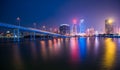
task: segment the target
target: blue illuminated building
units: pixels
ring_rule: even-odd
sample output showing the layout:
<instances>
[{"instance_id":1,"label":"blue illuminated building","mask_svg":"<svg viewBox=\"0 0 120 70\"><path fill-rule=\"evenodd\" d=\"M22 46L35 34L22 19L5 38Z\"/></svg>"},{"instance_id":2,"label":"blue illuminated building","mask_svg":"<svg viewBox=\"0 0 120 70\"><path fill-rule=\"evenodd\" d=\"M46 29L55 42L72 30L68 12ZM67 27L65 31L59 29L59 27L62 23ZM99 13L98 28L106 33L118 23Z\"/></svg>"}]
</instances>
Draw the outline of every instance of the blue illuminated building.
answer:
<instances>
[{"instance_id":1,"label":"blue illuminated building","mask_svg":"<svg viewBox=\"0 0 120 70\"><path fill-rule=\"evenodd\" d=\"M85 33L86 27L85 22L84 24L84 19L82 19L80 20L79 29L79 33Z\"/></svg>"}]
</instances>

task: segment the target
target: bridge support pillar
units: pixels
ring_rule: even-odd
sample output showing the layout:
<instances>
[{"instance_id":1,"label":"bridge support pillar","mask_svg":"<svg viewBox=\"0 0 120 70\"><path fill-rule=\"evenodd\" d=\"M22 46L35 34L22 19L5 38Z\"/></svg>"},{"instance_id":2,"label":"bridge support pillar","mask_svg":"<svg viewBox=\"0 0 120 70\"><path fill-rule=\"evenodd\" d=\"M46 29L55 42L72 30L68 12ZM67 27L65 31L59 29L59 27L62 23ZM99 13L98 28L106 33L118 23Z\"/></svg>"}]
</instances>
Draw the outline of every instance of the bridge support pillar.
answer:
<instances>
[{"instance_id":1,"label":"bridge support pillar","mask_svg":"<svg viewBox=\"0 0 120 70\"><path fill-rule=\"evenodd\" d=\"M13 32L14 37L14 41L20 41L20 30L18 29L14 29Z\"/></svg>"},{"instance_id":2,"label":"bridge support pillar","mask_svg":"<svg viewBox=\"0 0 120 70\"><path fill-rule=\"evenodd\" d=\"M35 38L36 34L35 32L32 33L30 33L30 40L36 40L36 36Z\"/></svg>"},{"instance_id":3,"label":"bridge support pillar","mask_svg":"<svg viewBox=\"0 0 120 70\"><path fill-rule=\"evenodd\" d=\"M14 41L16 41L16 37L15 28L13 31Z\"/></svg>"},{"instance_id":4,"label":"bridge support pillar","mask_svg":"<svg viewBox=\"0 0 120 70\"><path fill-rule=\"evenodd\" d=\"M52 39L52 36L49 35L49 39Z\"/></svg>"},{"instance_id":5,"label":"bridge support pillar","mask_svg":"<svg viewBox=\"0 0 120 70\"><path fill-rule=\"evenodd\" d=\"M35 38L36 34L35 31L33 36L34 40L36 40L36 36Z\"/></svg>"},{"instance_id":6,"label":"bridge support pillar","mask_svg":"<svg viewBox=\"0 0 120 70\"><path fill-rule=\"evenodd\" d=\"M20 32L18 28L17 33L17 37L18 35L17 40L20 41Z\"/></svg>"},{"instance_id":7,"label":"bridge support pillar","mask_svg":"<svg viewBox=\"0 0 120 70\"><path fill-rule=\"evenodd\" d=\"M30 33L30 40L32 40L32 33Z\"/></svg>"},{"instance_id":8,"label":"bridge support pillar","mask_svg":"<svg viewBox=\"0 0 120 70\"><path fill-rule=\"evenodd\" d=\"M45 40L45 36L46 35L42 36L41 40Z\"/></svg>"}]
</instances>

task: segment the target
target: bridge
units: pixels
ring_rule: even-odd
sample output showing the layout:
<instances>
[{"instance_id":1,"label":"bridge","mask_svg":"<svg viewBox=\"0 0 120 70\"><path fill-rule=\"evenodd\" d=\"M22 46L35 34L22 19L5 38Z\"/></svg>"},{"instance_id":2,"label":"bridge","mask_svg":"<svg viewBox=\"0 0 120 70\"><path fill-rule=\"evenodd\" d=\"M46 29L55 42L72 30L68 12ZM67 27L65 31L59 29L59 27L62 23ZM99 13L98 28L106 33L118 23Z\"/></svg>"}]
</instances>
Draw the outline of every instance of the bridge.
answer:
<instances>
[{"instance_id":1,"label":"bridge","mask_svg":"<svg viewBox=\"0 0 120 70\"><path fill-rule=\"evenodd\" d=\"M5 27L6 28L13 29L14 41L16 39L15 36L16 34L17 36L17 41L20 41L20 31L26 31L31 33L31 39L33 35L33 37L34 41L35 39L36 33L43 34L43 35L47 35L55 37L60 37L64 38L67 37L67 36L55 33L46 31L33 28L29 28L20 26L13 25L4 23L0 23L0 27Z\"/></svg>"}]
</instances>

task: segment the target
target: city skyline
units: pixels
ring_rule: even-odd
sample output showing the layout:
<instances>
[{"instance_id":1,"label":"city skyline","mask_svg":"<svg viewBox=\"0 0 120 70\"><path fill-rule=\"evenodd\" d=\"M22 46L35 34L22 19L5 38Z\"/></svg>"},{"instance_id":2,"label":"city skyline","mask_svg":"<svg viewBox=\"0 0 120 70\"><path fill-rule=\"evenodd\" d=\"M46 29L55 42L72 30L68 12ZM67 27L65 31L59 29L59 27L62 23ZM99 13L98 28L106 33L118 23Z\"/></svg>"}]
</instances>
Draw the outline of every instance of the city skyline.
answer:
<instances>
[{"instance_id":1,"label":"city skyline","mask_svg":"<svg viewBox=\"0 0 120 70\"><path fill-rule=\"evenodd\" d=\"M9 1L5 0L0 2L1 13L0 14L0 22L4 22L6 23L18 25L16 23L16 18L19 17L21 18L21 25L23 26L32 27L35 22L38 28L39 28L45 25L47 27L51 27L58 28L60 24L67 24L72 25L72 20L75 18L78 22L80 19L84 19L87 28L94 27L96 31L97 30L100 31L104 30L104 23L105 19L109 18L113 18L115 20L115 24L118 25L119 25L120 21L120 14L119 15L120 9L120 1L118 0L104 0L100 1L92 0L74 0L76 1L71 0L67 1L68 0L54 0L48 1L50 0L42 1L37 1L39 0L34 1L30 1L26 0L26 1L21 0L15 1L16 0ZM79 25L79 22L78 23Z\"/></svg>"},{"instance_id":2,"label":"city skyline","mask_svg":"<svg viewBox=\"0 0 120 70\"><path fill-rule=\"evenodd\" d=\"M35 69L42 70L120 70L120 0L0 0L0 58L0 66L1 64L0 70L37 70Z\"/></svg>"}]
</instances>

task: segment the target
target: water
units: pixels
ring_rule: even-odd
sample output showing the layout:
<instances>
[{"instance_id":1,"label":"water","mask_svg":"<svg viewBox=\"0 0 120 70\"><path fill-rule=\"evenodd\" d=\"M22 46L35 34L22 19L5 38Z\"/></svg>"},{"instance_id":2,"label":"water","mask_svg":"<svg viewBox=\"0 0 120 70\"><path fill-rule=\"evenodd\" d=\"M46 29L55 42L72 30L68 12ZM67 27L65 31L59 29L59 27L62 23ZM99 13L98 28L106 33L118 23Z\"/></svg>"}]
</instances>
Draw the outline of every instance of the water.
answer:
<instances>
[{"instance_id":1,"label":"water","mask_svg":"<svg viewBox=\"0 0 120 70\"><path fill-rule=\"evenodd\" d=\"M0 42L0 70L79 70L77 69L82 70L120 70L120 39L116 38L102 38L92 37L84 38L86 37L83 37L79 38L68 38L64 39L62 38L50 40L42 40L30 41L14 42Z\"/></svg>"}]
</instances>

